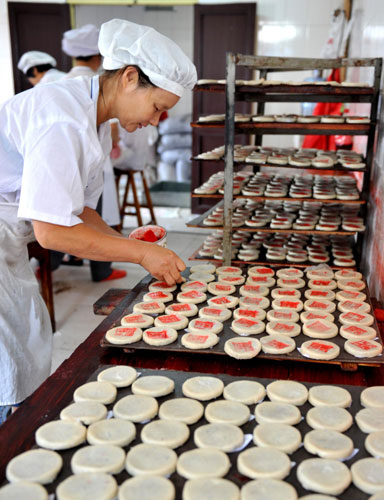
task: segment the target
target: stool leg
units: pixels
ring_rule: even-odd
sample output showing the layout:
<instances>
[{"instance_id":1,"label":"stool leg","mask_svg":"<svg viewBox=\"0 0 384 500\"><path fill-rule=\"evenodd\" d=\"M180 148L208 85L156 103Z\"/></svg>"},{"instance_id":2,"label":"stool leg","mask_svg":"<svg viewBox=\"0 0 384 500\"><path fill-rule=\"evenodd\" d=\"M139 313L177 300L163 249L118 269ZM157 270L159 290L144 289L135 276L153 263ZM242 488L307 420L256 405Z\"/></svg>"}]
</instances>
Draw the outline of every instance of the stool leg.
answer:
<instances>
[{"instance_id":1,"label":"stool leg","mask_svg":"<svg viewBox=\"0 0 384 500\"><path fill-rule=\"evenodd\" d=\"M138 197L135 182L134 175L132 172L130 175L132 189L134 201L135 208L136 210L136 214L138 222L138 226L142 226L143 224L141 214L140 205Z\"/></svg>"},{"instance_id":2,"label":"stool leg","mask_svg":"<svg viewBox=\"0 0 384 500\"><path fill-rule=\"evenodd\" d=\"M120 208L120 219L121 217L120 226L120 230L123 228L124 224L124 219L126 207L128 202L129 191L130 181L130 177L128 173L128 177L124 192L123 199Z\"/></svg>"},{"instance_id":3,"label":"stool leg","mask_svg":"<svg viewBox=\"0 0 384 500\"><path fill-rule=\"evenodd\" d=\"M157 221L155 215L151 197L150 193L145 176L143 171L140 171L142 179L142 181L145 193L147 204L151 215L151 219L153 224L157 224Z\"/></svg>"}]
</instances>

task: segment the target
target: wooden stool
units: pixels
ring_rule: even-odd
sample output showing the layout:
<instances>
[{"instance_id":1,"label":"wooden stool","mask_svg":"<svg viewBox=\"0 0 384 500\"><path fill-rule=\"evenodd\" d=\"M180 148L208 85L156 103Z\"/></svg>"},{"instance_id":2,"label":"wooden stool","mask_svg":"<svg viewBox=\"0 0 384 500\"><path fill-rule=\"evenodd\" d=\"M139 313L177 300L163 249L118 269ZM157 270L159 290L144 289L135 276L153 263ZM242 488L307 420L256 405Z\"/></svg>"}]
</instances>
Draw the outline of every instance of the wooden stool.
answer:
<instances>
[{"instance_id":1,"label":"wooden stool","mask_svg":"<svg viewBox=\"0 0 384 500\"><path fill-rule=\"evenodd\" d=\"M123 228L124 216L129 215L137 216L138 226L142 226L143 222L141 214L141 208L148 208L151 216L149 223L157 224L150 193L145 176L143 171L135 170L123 170L116 168L114 168L117 192L119 196L119 184L122 176L128 176L122 201L121 203L119 199L120 214L121 220L119 229ZM137 192L134 175L140 173L144 189L146 200L146 204L140 204ZM130 188L132 189L133 199L134 203L129 203L128 200ZM126 209L130 207L136 207L133 212Z\"/></svg>"}]
</instances>

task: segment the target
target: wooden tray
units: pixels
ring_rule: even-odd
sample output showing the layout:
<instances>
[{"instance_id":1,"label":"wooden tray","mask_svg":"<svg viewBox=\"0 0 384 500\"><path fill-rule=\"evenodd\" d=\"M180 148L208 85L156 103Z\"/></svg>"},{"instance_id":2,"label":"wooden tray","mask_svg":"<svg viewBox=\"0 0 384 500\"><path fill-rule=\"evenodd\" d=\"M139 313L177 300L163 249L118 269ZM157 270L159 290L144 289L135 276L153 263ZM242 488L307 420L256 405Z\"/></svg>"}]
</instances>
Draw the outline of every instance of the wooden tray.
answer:
<instances>
[{"instance_id":1,"label":"wooden tray","mask_svg":"<svg viewBox=\"0 0 384 500\"><path fill-rule=\"evenodd\" d=\"M349 371L356 371L359 365L364 366L378 367L384 364L383 355L370 358L357 358L346 352L343 347L345 339L339 335L329 340L337 344L340 348L340 355L336 358L332 360L315 360L302 356L297 349L291 353L276 355L260 352L253 362L257 362L257 358L271 359L279 361L285 360L314 363L323 363L340 365L342 369ZM186 352L192 356L196 353L202 354L227 355L224 351L224 345L227 340L238 335L229 328L234 317L232 317L223 323L224 327L222 332L218 334L219 338L219 343L209 349L195 350L191 350L184 347L181 343L181 336L186 332L183 330L179 331L178 341L164 346L152 346L146 343L142 340L131 344L126 344L118 345L108 342L104 336L101 342L101 347L113 347L126 349L128 353L139 349L156 351L160 350L172 353L182 352ZM122 316L132 313L134 304L142 301L143 295L148 292L148 285L154 279L149 275L136 285L132 292L132 301L119 319L115 322L115 326L119 326ZM294 339L298 347L305 341L311 339L302 333ZM378 326L375 318L374 324L371 326L377 331L377 341L383 344ZM371 307L370 314L374 315L372 304L369 298L369 292L367 287L361 291L367 295L367 300ZM336 310L333 314L336 318L335 324L340 328L341 324L337 321L340 312ZM180 284L177 289L173 293L174 299L180 290ZM188 268L183 274L187 277L190 274ZM306 287L300 290L304 299L304 291L308 288ZM266 335L266 332L253 337L257 338ZM206 303L198 304L199 308L204 307ZM214 296L207 292L207 299ZM266 310L267 313L272 308L271 305ZM234 295L239 296L238 291ZM299 321L300 326L302 327L301 321ZM272 298L269 293L268 298Z\"/></svg>"},{"instance_id":2,"label":"wooden tray","mask_svg":"<svg viewBox=\"0 0 384 500\"><path fill-rule=\"evenodd\" d=\"M170 395L157 398L159 406L167 400L183 396L182 391L182 385L188 379L195 376L210 376L206 373L174 371L162 371L138 368L138 372L143 376L164 375L175 381L175 391ZM290 455L291 460L294 464L289 475L285 480L296 488L299 497L311 493L301 486L296 477L297 466L305 459L317 457L307 452L304 447L300 447L297 451ZM371 456L365 451L364 442L366 435L361 432L355 422L349 430L344 433L354 441L354 447L360 451L344 463L349 467L357 460ZM73 455L80 447L69 450L59 451L63 459L63 467L57 479L46 487L49 493L54 493L59 483L72 474L70 464ZM240 488L251 480L237 472L236 462L239 452L227 453L232 465L230 471L225 477L235 483ZM354 416L362 408L360 404L360 395L364 387L354 386L339 386L348 390L352 396L352 404L348 411ZM356 488L352 483L343 494L336 497L341 500L368 500L369 496ZM196 448L193 441L194 431L200 426L208 423L204 417L198 423L189 426L190 432L190 438L185 444L175 450L179 457L183 452ZM303 417L302 421L295 426L303 436L311 430L305 419L306 413L313 406L308 402L299 407ZM182 500L182 490L186 480L174 472L170 477L176 489L176 500ZM222 380L225 385L238 380L251 380L246 377L236 377L223 374L213 375ZM141 442L140 435L144 424L135 424L137 437L132 443L124 448L125 452ZM241 427L245 434L251 434L257 424L253 418ZM131 476L125 470L114 476L119 485ZM131 388L119 388L116 401L132 393ZM88 381L95 381L99 372L112 366L104 364L89 377ZM262 378L255 378L254 380L266 386L274 380ZM308 389L319 384L303 383ZM253 416L256 405L249 405L250 411ZM252 440L245 449L254 447ZM111 411L115 403L106 406ZM209 402L201 402L205 407Z\"/></svg>"}]
</instances>

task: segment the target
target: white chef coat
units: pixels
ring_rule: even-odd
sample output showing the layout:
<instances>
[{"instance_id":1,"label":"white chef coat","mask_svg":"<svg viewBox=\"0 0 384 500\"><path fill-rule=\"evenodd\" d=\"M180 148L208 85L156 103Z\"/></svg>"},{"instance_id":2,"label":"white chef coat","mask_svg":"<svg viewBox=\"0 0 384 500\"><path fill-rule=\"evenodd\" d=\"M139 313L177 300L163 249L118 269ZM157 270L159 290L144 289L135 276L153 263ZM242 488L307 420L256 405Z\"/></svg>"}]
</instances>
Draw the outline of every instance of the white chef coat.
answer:
<instances>
[{"instance_id":1,"label":"white chef coat","mask_svg":"<svg viewBox=\"0 0 384 500\"><path fill-rule=\"evenodd\" d=\"M87 66L75 66L71 68L71 69L68 73L64 74L63 79L76 78L74 77L83 76L94 76L98 73L94 71L89 67Z\"/></svg>"},{"instance_id":2,"label":"white chef coat","mask_svg":"<svg viewBox=\"0 0 384 500\"><path fill-rule=\"evenodd\" d=\"M101 193L103 184L103 167L111 149L110 124L102 124L97 132L98 77L81 78L39 86L15 96L0 107L0 381L0 405L19 403L35 390L50 373L52 334L48 312L39 293L38 284L29 263L26 245L32 236L31 224L24 219L33 219L68 226L72 226L82 222L78 216L86 206L95 208Z\"/></svg>"},{"instance_id":3,"label":"white chef coat","mask_svg":"<svg viewBox=\"0 0 384 500\"><path fill-rule=\"evenodd\" d=\"M56 69L55 68L51 68L46 72L40 80L39 83L48 83L62 79L66 74L66 73Z\"/></svg>"}]
</instances>

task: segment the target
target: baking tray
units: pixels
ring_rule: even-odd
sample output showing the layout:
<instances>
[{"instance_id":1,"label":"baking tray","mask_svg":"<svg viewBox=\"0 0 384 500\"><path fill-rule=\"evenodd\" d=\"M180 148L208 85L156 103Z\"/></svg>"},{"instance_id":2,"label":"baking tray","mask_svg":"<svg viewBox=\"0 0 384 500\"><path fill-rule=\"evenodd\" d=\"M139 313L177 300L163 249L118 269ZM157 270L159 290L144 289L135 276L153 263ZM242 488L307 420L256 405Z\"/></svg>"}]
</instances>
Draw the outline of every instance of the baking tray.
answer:
<instances>
[{"instance_id":1,"label":"baking tray","mask_svg":"<svg viewBox=\"0 0 384 500\"><path fill-rule=\"evenodd\" d=\"M254 359L257 363L257 358L261 358L282 361L295 361L314 363L323 363L340 365L342 369L349 371L353 371L357 370L359 365L364 366L378 367L384 364L383 355L377 356L370 358L357 358L346 352L343 347L345 339L339 335L329 340L337 344L340 348L340 355L336 358L332 360L315 360L302 356L297 349L291 353L276 355L263 353L262 350ZM238 335L229 328L234 317L232 317L223 323L224 327L222 332L218 334L219 338L219 343L209 349L193 350L188 349L181 344L181 337L186 331L180 329L177 341L171 344L164 346L152 346L146 343L142 340L132 344L126 344L118 345L108 342L104 336L101 342L101 347L114 347L126 349L129 352L142 349L147 350L163 351L175 353L182 352L187 352L191 355L196 354L208 354L229 356L224 352L224 347L225 341ZM155 280L149 274L133 288L132 293L134 295L130 304L113 326L119 326L122 317L132 312L134 304L142 301L143 295L148 292L148 284ZM302 333L294 339L298 347L305 341L311 339ZM377 323L375 318L373 326L377 333L377 342L383 343ZM361 291L367 295L367 301L370 305L370 313L374 316L372 303L370 302L368 287ZM340 328L341 324L338 321L338 317L341 313L337 310L332 314L335 315L335 324ZM180 284L173 293L176 303L176 296L180 291ZM306 286L301 289L303 302L304 302L304 291L309 288ZM266 332L252 336L255 338L259 338L266 334ZM188 268L182 273L186 278L189 274ZM197 304L198 308L206 306L206 302L201 304ZM207 292L207 299L215 296ZM239 297L238 287L234 295ZM271 304L266 310L266 312L272 309ZM271 293L267 297L271 299ZM307 284L308 279L304 278ZM299 321L300 326L302 327L301 321ZM236 361L241 363L241 359Z\"/></svg>"},{"instance_id":2,"label":"baking tray","mask_svg":"<svg viewBox=\"0 0 384 500\"><path fill-rule=\"evenodd\" d=\"M160 406L166 400L183 396L182 391L182 384L189 378L196 376L207 376L211 374L190 372L150 370L138 368L138 372L143 376L156 375L163 375L175 380L175 391L167 396L156 398ZM297 451L290 455L291 460L294 464L289 475L285 480L296 488L299 497L311 493L301 486L295 477L298 464L305 459L317 457L307 452L304 447L300 447ZM370 456L364 448L364 442L366 435L361 432L354 422L350 429L344 433L354 441L354 447L360 451L352 458L344 462L349 467L356 461ZM55 481L46 487L49 493L54 493L59 483L72 474L70 467L71 457L81 447L77 447L72 449L59 452L63 459L63 468ZM241 488L249 479L237 472L236 461L240 452L228 453L232 466L225 478L231 480ZM353 402L348 410L353 416L362 408L360 404L360 395L364 387L354 386L346 386L340 385L351 393ZM336 497L341 500L368 500L370 496L362 492L352 484L345 492ZM190 432L190 438L185 444L175 450L178 456L187 451L197 447L193 444L193 435L197 427L208 423L204 417L198 423L189 426ZM301 432L302 436L311 429L305 421L305 415L312 405L308 402L299 407L304 418L295 427ZM186 480L176 473L169 476L176 489L176 500L181 500L183 487ZM223 374L212 375L222 380L225 385L238 380L250 380L249 377L236 377ZM140 435L144 424L136 424L136 439L129 445L123 448L127 452L133 446L141 442ZM252 434L253 430L257 424L254 419L241 426L244 434ZM132 393L131 388L118 388L116 401ZM131 476L125 471L114 476L119 485ZM110 367L110 365L102 366L92 374L88 381L95 381L99 372ZM265 386L274 380L261 378L251 378ZM322 384L302 383L308 388ZM251 415L254 415L254 409L256 405L249 405ZM248 444L247 449L254 446L252 441ZM114 403L106 407L111 411ZM205 407L210 401L202 403Z\"/></svg>"}]
</instances>

